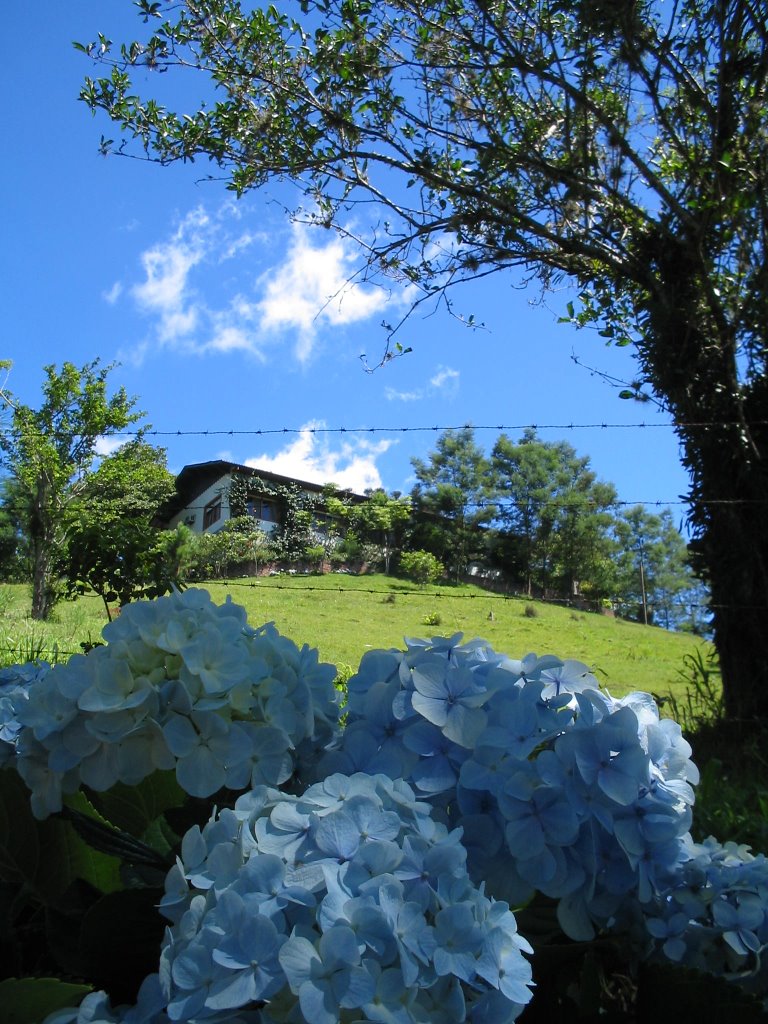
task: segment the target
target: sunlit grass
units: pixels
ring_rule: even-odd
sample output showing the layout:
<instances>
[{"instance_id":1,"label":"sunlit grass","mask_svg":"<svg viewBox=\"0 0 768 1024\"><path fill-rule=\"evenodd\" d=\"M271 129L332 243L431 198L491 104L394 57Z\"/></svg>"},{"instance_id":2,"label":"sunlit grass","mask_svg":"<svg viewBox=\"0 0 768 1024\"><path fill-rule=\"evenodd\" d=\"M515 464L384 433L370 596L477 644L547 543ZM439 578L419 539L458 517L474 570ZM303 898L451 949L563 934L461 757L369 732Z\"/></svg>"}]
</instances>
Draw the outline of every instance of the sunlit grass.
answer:
<instances>
[{"instance_id":1,"label":"sunlit grass","mask_svg":"<svg viewBox=\"0 0 768 1024\"><path fill-rule=\"evenodd\" d=\"M465 639L483 637L497 649L517 659L532 651L585 661L614 696L634 690L646 690L662 697L671 691L682 701L686 687L679 674L686 656L704 645L699 639L600 615L517 598L504 598L471 585L419 587L409 582L380 575L358 577L335 574L320 576L289 576L204 583L215 601L224 601L227 595L246 608L252 626L273 620L280 631L298 643L317 647L323 660L355 668L366 649L402 647L404 638L462 633ZM25 659L25 651L61 659L80 649L80 644L98 639L107 617L101 599L89 595L57 605L50 623L38 623L29 618L29 587L3 584L0 589L0 655L4 664Z\"/></svg>"}]
</instances>

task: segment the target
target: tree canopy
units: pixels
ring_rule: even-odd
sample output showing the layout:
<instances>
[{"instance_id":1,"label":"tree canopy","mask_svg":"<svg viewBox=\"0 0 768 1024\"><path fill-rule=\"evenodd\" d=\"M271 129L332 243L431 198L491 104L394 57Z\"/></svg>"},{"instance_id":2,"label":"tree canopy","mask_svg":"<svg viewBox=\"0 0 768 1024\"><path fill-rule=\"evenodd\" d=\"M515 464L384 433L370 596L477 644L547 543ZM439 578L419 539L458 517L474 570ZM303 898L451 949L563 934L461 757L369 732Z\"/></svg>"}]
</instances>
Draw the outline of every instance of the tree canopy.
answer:
<instances>
[{"instance_id":1,"label":"tree canopy","mask_svg":"<svg viewBox=\"0 0 768 1024\"><path fill-rule=\"evenodd\" d=\"M175 494L175 477L167 468L165 450L151 445L140 439L133 439L103 459L97 469L88 475L75 498L70 502L67 512L69 542L64 567L69 589L76 593L89 588L102 597L110 617L110 604L116 602L121 606L139 598L159 596L167 592L176 580L173 559L166 556L166 549L176 536L158 530L155 521L161 506Z\"/></svg>"},{"instance_id":2,"label":"tree canopy","mask_svg":"<svg viewBox=\"0 0 768 1024\"><path fill-rule=\"evenodd\" d=\"M494 519L496 509L492 502L494 488L490 473L490 463L476 442L473 428L468 426L457 430L447 430L438 437L435 449L426 460L412 458L411 462L417 481L412 492L412 501L418 517L411 544L418 545L420 537L430 539L423 546L434 550L443 564L450 568L457 581L466 573L470 562L484 551L484 539L480 528Z\"/></svg>"},{"instance_id":3,"label":"tree canopy","mask_svg":"<svg viewBox=\"0 0 768 1024\"><path fill-rule=\"evenodd\" d=\"M609 563L608 535L613 516L610 510L617 500L615 487L597 480L587 457L580 457L568 442L543 442L533 429L527 429L518 443L501 433L493 447L491 462L500 499L499 518L514 541L513 564L524 580L526 593L531 596L534 584L543 591L558 581L571 595L580 581L591 579L593 593L600 598L611 593L610 581L598 582L600 563Z\"/></svg>"},{"instance_id":4,"label":"tree canopy","mask_svg":"<svg viewBox=\"0 0 768 1024\"><path fill-rule=\"evenodd\" d=\"M142 414L133 410L136 403L121 387L109 396L107 382L112 366L101 366L97 360L80 367L65 361L59 371L53 364L44 367L43 400L38 410L17 401L8 393L2 394L11 409L11 425L0 433L0 462L11 477L16 513L28 540L32 579L32 618L46 619L59 595L57 584L57 561L64 553L71 521L66 512L84 490L88 473L96 456L97 443L100 438L112 436L138 420Z\"/></svg>"},{"instance_id":5,"label":"tree canopy","mask_svg":"<svg viewBox=\"0 0 768 1024\"><path fill-rule=\"evenodd\" d=\"M658 514L650 513L640 505L625 509L615 522L614 530L620 551L617 567L618 590L620 595L617 605L620 612L628 617L634 614L640 621L658 624L668 628L696 628L696 617L689 605L696 588L690 567L686 544L675 526L668 508ZM698 595L697 605L703 596Z\"/></svg>"},{"instance_id":6,"label":"tree canopy","mask_svg":"<svg viewBox=\"0 0 768 1024\"><path fill-rule=\"evenodd\" d=\"M103 109L119 127L122 140L101 145L167 163L205 158L238 194L287 177L303 188L307 218L358 238L370 273L415 282L430 299L463 280L510 269L546 288L565 277L577 291L567 316L580 325L594 325L609 343L634 345L639 371L626 394L650 394L673 415L691 482L691 515L701 574L709 583L728 714L735 719L768 718L768 537L763 527L768 491L768 422L766 238L768 219L768 6L765 0L638 0L622 3L582 0L389 0L301 0L293 17L290 4L251 9L234 0L137 3L149 27L143 39L115 47L104 37L80 48L111 67L104 77L87 80L81 96L93 110ZM132 76L134 68L202 72L206 83L198 109L177 111L154 97L142 97ZM172 99L171 74L158 89Z\"/></svg>"}]
</instances>

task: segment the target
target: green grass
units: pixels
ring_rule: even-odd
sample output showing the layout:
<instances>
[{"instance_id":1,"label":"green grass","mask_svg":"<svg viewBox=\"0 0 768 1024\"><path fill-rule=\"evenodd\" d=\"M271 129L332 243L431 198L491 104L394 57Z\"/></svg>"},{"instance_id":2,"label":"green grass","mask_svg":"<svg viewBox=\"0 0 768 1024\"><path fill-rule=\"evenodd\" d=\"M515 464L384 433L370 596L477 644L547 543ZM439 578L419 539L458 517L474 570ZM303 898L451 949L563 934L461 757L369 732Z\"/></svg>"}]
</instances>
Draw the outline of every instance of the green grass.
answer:
<instances>
[{"instance_id":1,"label":"green grass","mask_svg":"<svg viewBox=\"0 0 768 1024\"><path fill-rule=\"evenodd\" d=\"M274 621L279 630L297 643L319 648L321 660L355 667L367 649L402 647L404 638L463 633L465 640L482 636L497 650L518 658L532 651L577 659L589 665L601 683L617 696L633 690L646 690L662 697L670 691L683 701L686 685L680 674L685 657L705 645L696 638L603 616L521 599L505 599L470 585L420 588L405 581L379 575L355 577L335 574L323 576L282 577L205 583L214 601L223 601L227 595L246 607L251 625ZM51 622L41 624L28 618L29 588L19 585L1 585L0 590L0 655L4 663L25 659L29 650L64 658L84 641L97 640L106 619L103 603L93 595L57 605ZM439 616L439 625L427 625L424 621Z\"/></svg>"}]
</instances>

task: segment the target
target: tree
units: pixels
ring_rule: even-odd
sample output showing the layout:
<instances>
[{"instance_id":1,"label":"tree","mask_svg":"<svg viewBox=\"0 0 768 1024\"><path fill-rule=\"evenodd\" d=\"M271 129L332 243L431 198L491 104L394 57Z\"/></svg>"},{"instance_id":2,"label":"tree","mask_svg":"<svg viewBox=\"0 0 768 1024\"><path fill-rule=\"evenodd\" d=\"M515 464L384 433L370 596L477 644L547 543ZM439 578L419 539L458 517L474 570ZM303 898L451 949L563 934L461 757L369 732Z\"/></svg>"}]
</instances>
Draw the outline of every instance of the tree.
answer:
<instances>
[{"instance_id":1,"label":"tree","mask_svg":"<svg viewBox=\"0 0 768 1024\"><path fill-rule=\"evenodd\" d=\"M612 575L609 564L612 548L610 534L617 494L613 485L599 480L589 466L589 458L577 456L575 450L564 441L555 445L562 456L562 488L555 524L555 543L554 554L555 578L560 591L570 597L582 592L598 597L606 596Z\"/></svg>"},{"instance_id":2,"label":"tree","mask_svg":"<svg viewBox=\"0 0 768 1024\"><path fill-rule=\"evenodd\" d=\"M168 542L172 535L159 530L154 524L159 508L175 494L175 477L167 468L165 451L137 438L122 446L114 453L104 458L97 469L86 476L77 497L70 502L66 515L69 521L67 550L64 565L70 591L77 593L89 588L101 596L110 618L110 605L116 602L122 606L135 599L158 596L169 591L173 583L178 582L175 563L168 556Z\"/></svg>"},{"instance_id":3,"label":"tree","mask_svg":"<svg viewBox=\"0 0 768 1024\"><path fill-rule=\"evenodd\" d=\"M431 535L434 552L443 564L450 567L457 583L466 570L470 561L484 552L485 539L480 528L494 519L495 509L491 502L493 490L489 462L475 441L473 428L468 426L457 430L447 430L439 436L435 451L430 453L428 461L412 457L411 462L418 481L413 490L412 496L417 522L415 534L423 537Z\"/></svg>"},{"instance_id":4,"label":"tree","mask_svg":"<svg viewBox=\"0 0 768 1024\"><path fill-rule=\"evenodd\" d=\"M336 493L327 496L325 503L329 513L335 517L345 522L359 544L365 546L375 545L381 553L385 573L389 575L392 556L400 545L399 537L405 524L411 517L411 503L409 499L398 494L388 495L384 489L378 488L366 492L366 500L362 502L352 502L344 499L344 495Z\"/></svg>"},{"instance_id":5,"label":"tree","mask_svg":"<svg viewBox=\"0 0 768 1024\"><path fill-rule=\"evenodd\" d=\"M0 579L7 582L26 582L29 578L28 566L29 562L25 535L19 511L23 504L17 495L17 485L10 476L0 480Z\"/></svg>"},{"instance_id":6,"label":"tree","mask_svg":"<svg viewBox=\"0 0 768 1024\"><path fill-rule=\"evenodd\" d=\"M618 560L616 603L623 614L645 622L656 622L666 628L678 628L690 620L690 605L698 603L701 597L691 570L687 546L674 524L671 512L667 508L657 515L649 512L641 506L632 506L616 519L615 532L621 553Z\"/></svg>"},{"instance_id":7,"label":"tree","mask_svg":"<svg viewBox=\"0 0 768 1024\"><path fill-rule=\"evenodd\" d=\"M139 3L145 20L158 26L144 40L114 50L105 37L81 49L114 67L108 76L87 81L81 95L92 110L103 109L120 128L119 149L165 163L207 157L237 194L286 177L302 185L316 221L354 234L373 200L383 213L362 238L368 269L420 284L427 299L462 280L513 268L546 287L564 277L579 290L567 318L595 326L609 343L634 345L639 372L624 394L654 397L673 417L691 482L689 498L697 571L711 586L714 633L722 670L727 714L735 719L768 718L768 532L764 528L768 488L768 285L766 244L768 211L768 11L764 0L639 0L633 3L506 0L389 0L300 0L301 22L274 6L243 10L237 0L187 0L179 5ZM198 68L217 90L199 109L181 114L139 95L132 69Z\"/></svg>"},{"instance_id":8,"label":"tree","mask_svg":"<svg viewBox=\"0 0 768 1024\"><path fill-rule=\"evenodd\" d=\"M554 586L570 597L584 584L596 596L602 596L606 589L605 568L610 561L609 534L613 518L611 510L617 498L614 486L597 480L587 457L579 457L573 447L565 442L545 442L529 427L517 444L504 434L499 435L492 451L492 463L499 504L498 519L504 529L508 548L512 548L507 567L522 575L526 593L531 596L535 585L541 592Z\"/></svg>"},{"instance_id":9,"label":"tree","mask_svg":"<svg viewBox=\"0 0 768 1024\"><path fill-rule=\"evenodd\" d=\"M0 450L3 464L14 482L18 511L29 545L32 585L32 618L46 620L58 595L55 560L63 554L72 520L66 513L84 490L99 438L113 436L140 418L142 414L132 411L137 401L120 388L111 396L107 396L107 378L113 366L100 367L96 360L79 369L69 361L58 372L54 364L44 367L43 401L38 411L17 402L10 396L3 396L12 408L11 425L0 434Z\"/></svg>"}]
</instances>

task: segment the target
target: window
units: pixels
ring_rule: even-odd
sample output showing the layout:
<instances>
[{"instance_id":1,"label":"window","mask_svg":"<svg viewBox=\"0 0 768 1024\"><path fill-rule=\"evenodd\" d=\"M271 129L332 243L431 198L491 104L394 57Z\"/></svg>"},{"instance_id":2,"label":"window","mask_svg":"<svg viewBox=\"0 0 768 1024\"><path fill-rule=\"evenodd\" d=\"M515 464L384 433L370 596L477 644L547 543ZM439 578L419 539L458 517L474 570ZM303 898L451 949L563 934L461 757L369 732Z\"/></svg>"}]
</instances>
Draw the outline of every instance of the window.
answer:
<instances>
[{"instance_id":1,"label":"window","mask_svg":"<svg viewBox=\"0 0 768 1024\"><path fill-rule=\"evenodd\" d=\"M207 529L212 525L220 520L222 513L222 497L219 495L205 506L203 514L203 530Z\"/></svg>"},{"instance_id":2,"label":"window","mask_svg":"<svg viewBox=\"0 0 768 1024\"><path fill-rule=\"evenodd\" d=\"M249 514L258 520L263 522L276 523L279 521L279 513L278 504L275 500L257 498L248 502L247 508Z\"/></svg>"}]
</instances>

